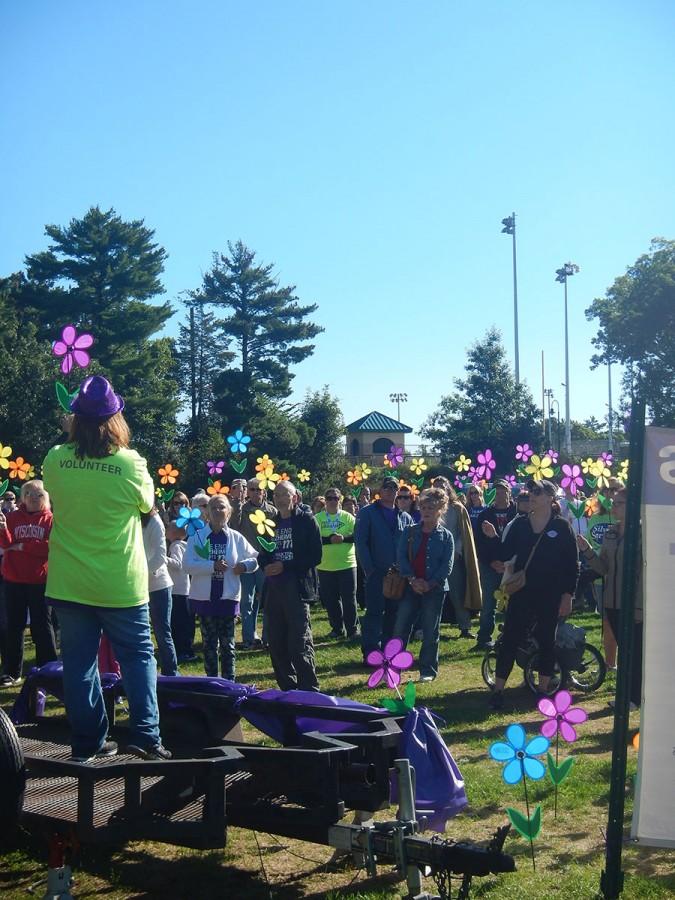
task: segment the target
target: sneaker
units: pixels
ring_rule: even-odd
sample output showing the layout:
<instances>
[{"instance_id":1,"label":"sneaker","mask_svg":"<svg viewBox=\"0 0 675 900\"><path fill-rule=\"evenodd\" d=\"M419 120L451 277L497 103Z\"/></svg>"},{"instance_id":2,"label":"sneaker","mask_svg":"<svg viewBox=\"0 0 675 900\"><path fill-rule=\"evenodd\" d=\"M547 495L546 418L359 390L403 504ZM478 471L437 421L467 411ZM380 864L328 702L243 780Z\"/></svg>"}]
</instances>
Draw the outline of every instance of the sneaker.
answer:
<instances>
[{"instance_id":1,"label":"sneaker","mask_svg":"<svg viewBox=\"0 0 675 900\"><path fill-rule=\"evenodd\" d=\"M171 760L172 756L171 752L164 747L161 743L152 747L145 749L137 745L127 745L127 752L148 761Z\"/></svg>"},{"instance_id":2,"label":"sneaker","mask_svg":"<svg viewBox=\"0 0 675 900\"><path fill-rule=\"evenodd\" d=\"M348 640L352 640L356 639L360 637L360 632L358 628L352 631L348 632L346 636Z\"/></svg>"},{"instance_id":3,"label":"sneaker","mask_svg":"<svg viewBox=\"0 0 675 900\"><path fill-rule=\"evenodd\" d=\"M341 639L345 637L345 635L343 631L338 632L334 630L331 630L327 635L328 640L329 639Z\"/></svg>"},{"instance_id":4,"label":"sneaker","mask_svg":"<svg viewBox=\"0 0 675 900\"><path fill-rule=\"evenodd\" d=\"M471 639L475 639L476 635L475 635L471 632L468 630L461 630L459 636L460 638Z\"/></svg>"},{"instance_id":5,"label":"sneaker","mask_svg":"<svg viewBox=\"0 0 675 900\"><path fill-rule=\"evenodd\" d=\"M193 653L189 653L187 654L181 654L177 656L177 660L178 664L191 663L200 662L200 657Z\"/></svg>"},{"instance_id":6,"label":"sneaker","mask_svg":"<svg viewBox=\"0 0 675 900\"><path fill-rule=\"evenodd\" d=\"M71 760L75 762L88 763L100 758L107 758L116 756L118 752L118 746L116 742L112 741L105 741L101 748L93 754L89 755L72 755Z\"/></svg>"},{"instance_id":7,"label":"sneaker","mask_svg":"<svg viewBox=\"0 0 675 900\"><path fill-rule=\"evenodd\" d=\"M478 643L471 648L471 652L481 652L483 653L494 648L494 642L490 641L486 643Z\"/></svg>"},{"instance_id":8,"label":"sneaker","mask_svg":"<svg viewBox=\"0 0 675 900\"><path fill-rule=\"evenodd\" d=\"M502 691L493 691L488 701L488 705L491 709L496 710L502 710L504 706L504 697Z\"/></svg>"},{"instance_id":9,"label":"sneaker","mask_svg":"<svg viewBox=\"0 0 675 900\"><path fill-rule=\"evenodd\" d=\"M434 681L436 676L432 675L421 675L419 678L419 682L426 683Z\"/></svg>"},{"instance_id":10,"label":"sneaker","mask_svg":"<svg viewBox=\"0 0 675 900\"><path fill-rule=\"evenodd\" d=\"M414 632L413 637L414 641L422 641L423 639L423 632L420 628Z\"/></svg>"},{"instance_id":11,"label":"sneaker","mask_svg":"<svg viewBox=\"0 0 675 900\"><path fill-rule=\"evenodd\" d=\"M0 678L0 687L6 687L17 686L21 684L24 679L20 676L15 678L9 675L2 675Z\"/></svg>"}]
</instances>

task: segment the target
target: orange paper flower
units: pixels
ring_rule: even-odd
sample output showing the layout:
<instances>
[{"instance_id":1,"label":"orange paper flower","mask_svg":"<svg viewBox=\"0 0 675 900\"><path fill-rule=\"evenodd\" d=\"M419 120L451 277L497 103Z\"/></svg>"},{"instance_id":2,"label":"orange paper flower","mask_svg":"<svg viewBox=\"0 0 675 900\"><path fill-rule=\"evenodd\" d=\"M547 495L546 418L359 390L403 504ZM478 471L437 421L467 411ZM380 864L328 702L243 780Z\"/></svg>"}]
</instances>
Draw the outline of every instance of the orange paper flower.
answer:
<instances>
[{"instance_id":1,"label":"orange paper flower","mask_svg":"<svg viewBox=\"0 0 675 900\"><path fill-rule=\"evenodd\" d=\"M158 474L161 476L160 480L162 484L175 484L179 474L179 470L175 469L169 462L166 465L158 469Z\"/></svg>"},{"instance_id":2,"label":"orange paper flower","mask_svg":"<svg viewBox=\"0 0 675 900\"><path fill-rule=\"evenodd\" d=\"M360 469L356 468L353 471L349 470L347 474L347 482L353 485L357 485L361 482L362 478Z\"/></svg>"},{"instance_id":3,"label":"orange paper flower","mask_svg":"<svg viewBox=\"0 0 675 900\"><path fill-rule=\"evenodd\" d=\"M255 467L255 471L263 473L268 469L274 470L274 462L268 455L267 453L262 456L257 458L257 463Z\"/></svg>"},{"instance_id":4,"label":"orange paper flower","mask_svg":"<svg viewBox=\"0 0 675 900\"><path fill-rule=\"evenodd\" d=\"M212 485L207 486L206 492L210 495L224 495L228 494L230 490L229 486L221 484L221 480L215 480Z\"/></svg>"},{"instance_id":5,"label":"orange paper flower","mask_svg":"<svg viewBox=\"0 0 675 900\"><path fill-rule=\"evenodd\" d=\"M13 480L25 480L31 468L30 464L24 461L23 457L17 457L16 460L10 460L8 464L9 472L9 478Z\"/></svg>"}]
</instances>

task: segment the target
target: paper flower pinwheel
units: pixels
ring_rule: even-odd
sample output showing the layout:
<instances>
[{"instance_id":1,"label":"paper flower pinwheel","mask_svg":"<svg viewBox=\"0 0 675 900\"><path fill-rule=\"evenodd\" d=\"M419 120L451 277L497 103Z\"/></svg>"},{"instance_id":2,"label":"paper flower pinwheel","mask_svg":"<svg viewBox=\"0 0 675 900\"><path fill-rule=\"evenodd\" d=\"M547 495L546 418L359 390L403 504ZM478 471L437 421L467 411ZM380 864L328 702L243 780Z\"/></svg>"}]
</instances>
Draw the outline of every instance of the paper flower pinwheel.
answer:
<instances>
[{"instance_id":1,"label":"paper flower pinwheel","mask_svg":"<svg viewBox=\"0 0 675 900\"><path fill-rule=\"evenodd\" d=\"M257 463L255 467L255 472L263 472L268 469L274 470L274 463L272 459L267 455L269 454L265 454L257 458Z\"/></svg>"},{"instance_id":2,"label":"paper flower pinwheel","mask_svg":"<svg viewBox=\"0 0 675 900\"><path fill-rule=\"evenodd\" d=\"M596 461L591 457L587 457L586 459L582 460L581 464L582 472L585 474L593 474L592 470L595 465Z\"/></svg>"},{"instance_id":3,"label":"paper flower pinwheel","mask_svg":"<svg viewBox=\"0 0 675 900\"><path fill-rule=\"evenodd\" d=\"M347 473L347 481L349 484L356 485L360 483L362 479L361 473L360 469L356 468L353 470L349 470Z\"/></svg>"},{"instance_id":4,"label":"paper flower pinwheel","mask_svg":"<svg viewBox=\"0 0 675 900\"><path fill-rule=\"evenodd\" d=\"M496 462L493 458L492 452L489 448L482 452L477 453L477 459L478 463L477 470L479 477L490 480L492 473L496 467Z\"/></svg>"},{"instance_id":5,"label":"paper flower pinwheel","mask_svg":"<svg viewBox=\"0 0 675 900\"><path fill-rule=\"evenodd\" d=\"M275 532L275 522L267 516L262 509L259 509L254 512L249 514L249 520L254 524L259 535L266 535L273 536Z\"/></svg>"},{"instance_id":6,"label":"paper flower pinwheel","mask_svg":"<svg viewBox=\"0 0 675 900\"><path fill-rule=\"evenodd\" d=\"M75 364L82 368L89 366L90 356L85 350L93 345L94 340L92 335L87 333L82 334L78 337L76 329L73 325L66 325L62 331L61 340L55 341L52 347L53 354L58 357L63 357L60 367L62 373L69 374Z\"/></svg>"},{"instance_id":7,"label":"paper flower pinwheel","mask_svg":"<svg viewBox=\"0 0 675 900\"><path fill-rule=\"evenodd\" d=\"M361 477L364 482L366 481L372 472L371 468L365 462L358 465L357 466L361 473Z\"/></svg>"},{"instance_id":8,"label":"paper flower pinwheel","mask_svg":"<svg viewBox=\"0 0 675 900\"><path fill-rule=\"evenodd\" d=\"M420 490L416 484L413 483L409 485L409 489L413 497L414 498L415 498L420 494Z\"/></svg>"},{"instance_id":9,"label":"paper flower pinwheel","mask_svg":"<svg viewBox=\"0 0 675 900\"><path fill-rule=\"evenodd\" d=\"M263 491L267 489L273 490L277 482L281 480L281 476L273 471L271 467L268 467L264 472L260 472L256 477L257 480Z\"/></svg>"},{"instance_id":10,"label":"paper flower pinwheel","mask_svg":"<svg viewBox=\"0 0 675 900\"><path fill-rule=\"evenodd\" d=\"M583 487L585 481L581 476L581 470L579 465L575 464L572 465L564 464L562 466L563 477L561 480L561 487L569 490L572 496L576 496L577 489Z\"/></svg>"},{"instance_id":11,"label":"paper flower pinwheel","mask_svg":"<svg viewBox=\"0 0 675 900\"><path fill-rule=\"evenodd\" d=\"M395 468L403 463L404 455L404 448L393 446L385 455L385 459L391 468Z\"/></svg>"},{"instance_id":12,"label":"paper flower pinwheel","mask_svg":"<svg viewBox=\"0 0 675 900\"><path fill-rule=\"evenodd\" d=\"M297 477L300 482L304 483L309 481L311 477L311 473L307 470L303 468L298 473Z\"/></svg>"},{"instance_id":13,"label":"paper flower pinwheel","mask_svg":"<svg viewBox=\"0 0 675 900\"><path fill-rule=\"evenodd\" d=\"M454 484L457 489L463 490L465 486L465 482L458 476L456 476L454 480Z\"/></svg>"},{"instance_id":14,"label":"paper flower pinwheel","mask_svg":"<svg viewBox=\"0 0 675 900\"><path fill-rule=\"evenodd\" d=\"M241 429L237 429L233 434L227 437L227 441L230 446L231 453L246 453L248 449L248 445L251 441L251 436L245 435Z\"/></svg>"},{"instance_id":15,"label":"paper flower pinwheel","mask_svg":"<svg viewBox=\"0 0 675 900\"><path fill-rule=\"evenodd\" d=\"M194 536L197 532L205 527L205 523L201 517L199 508L191 509L187 507L180 507L178 517L176 520L176 527L181 528L186 527L186 532L188 537Z\"/></svg>"},{"instance_id":16,"label":"paper flower pinwheel","mask_svg":"<svg viewBox=\"0 0 675 900\"><path fill-rule=\"evenodd\" d=\"M415 474L419 476L428 468L425 462L423 457L415 458L413 456L410 466L410 470Z\"/></svg>"},{"instance_id":17,"label":"paper flower pinwheel","mask_svg":"<svg viewBox=\"0 0 675 900\"><path fill-rule=\"evenodd\" d=\"M205 463L207 468L209 476L217 475L221 475L223 471L225 465L225 461L221 460L217 461L210 460Z\"/></svg>"},{"instance_id":18,"label":"paper flower pinwheel","mask_svg":"<svg viewBox=\"0 0 675 900\"><path fill-rule=\"evenodd\" d=\"M477 467L473 466L469 466L468 475L472 483L475 484L480 480L480 475Z\"/></svg>"},{"instance_id":19,"label":"paper flower pinwheel","mask_svg":"<svg viewBox=\"0 0 675 900\"><path fill-rule=\"evenodd\" d=\"M19 456L14 460L10 460L8 465L9 471L9 478L12 480L25 480L32 467L30 463L26 462L23 457Z\"/></svg>"},{"instance_id":20,"label":"paper flower pinwheel","mask_svg":"<svg viewBox=\"0 0 675 900\"><path fill-rule=\"evenodd\" d=\"M8 460L12 453L12 446L3 446L0 442L0 468L5 469L5 470L9 468L9 462Z\"/></svg>"},{"instance_id":21,"label":"paper flower pinwheel","mask_svg":"<svg viewBox=\"0 0 675 900\"><path fill-rule=\"evenodd\" d=\"M393 689L397 688L401 681L401 671L411 667L414 660L413 655L408 651L403 649L403 641L399 638L392 638L386 644L383 651L376 649L369 652L366 659L368 665L376 667L374 672L370 676L367 683L369 688L375 688L384 678L389 687Z\"/></svg>"},{"instance_id":22,"label":"paper flower pinwheel","mask_svg":"<svg viewBox=\"0 0 675 900\"><path fill-rule=\"evenodd\" d=\"M585 513L588 518L600 513L602 508L600 502L597 497L593 496L588 498L585 503Z\"/></svg>"},{"instance_id":23,"label":"paper flower pinwheel","mask_svg":"<svg viewBox=\"0 0 675 900\"><path fill-rule=\"evenodd\" d=\"M624 483L627 481L629 468L629 460L626 459L621 462L619 468L618 476Z\"/></svg>"},{"instance_id":24,"label":"paper flower pinwheel","mask_svg":"<svg viewBox=\"0 0 675 900\"><path fill-rule=\"evenodd\" d=\"M526 776L534 780L539 780L544 777L546 769L543 763L536 758L548 750L550 743L548 739L541 735L535 737L526 743L526 731L520 724L512 724L507 727L506 734L506 742L494 742L489 749L489 754L496 761L506 763L502 772L502 777L507 784L516 784Z\"/></svg>"},{"instance_id":25,"label":"paper flower pinwheel","mask_svg":"<svg viewBox=\"0 0 675 900\"><path fill-rule=\"evenodd\" d=\"M611 451L602 451L600 458L603 462L609 466L613 463L613 455Z\"/></svg>"},{"instance_id":26,"label":"paper flower pinwheel","mask_svg":"<svg viewBox=\"0 0 675 900\"><path fill-rule=\"evenodd\" d=\"M533 454L530 458L528 463L525 468L526 473L531 475L536 482L553 476L553 470L551 466L552 461L550 457L546 455L540 458L537 454Z\"/></svg>"},{"instance_id":27,"label":"paper flower pinwheel","mask_svg":"<svg viewBox=\"0 0 675 900\"><path fill-rule=\"evenodd\" d=\"M216 480L206 488L206 493L212 496L217 495L224 495L229 494L230 490L229 486L221 484L221 480Z\"/></svg>"},{"instance_id":28,"label":"paper flower pinwheel","mask_svg":"<svg viewBox=\"0 0 675 900\"><path fill-rule=\"evenodd\" d=\"M179 470L174 468L171 463L168 463L158 469L158 474L161 476L160 479L161 484L175 484L179 474Z\"/></svg>"},{"instance_id":29,"label":"paper flower pinwheel","mask_svg":"<svg viewBox=\"0 0 675 900\"><path fill-rule=\"evenodd\" d=\"M547 717L541 727L541 733L545 738L550 739L558 733L566 742L571 743L577 740L577 732L573 726L585 722L588 717L587 713L583 708L572 706L572 698L569 692L565 690L559 690L552 699L547 697L541 698L537 706L540 712Z\"/></svg>"},{"instance_id":30,"label":"paper flower pinwheel","mask_svg":"<svg viewBox=\"0 0 675 900\"><path fill-rule=\"evenodd\" d=\"M608 486L608 479L611 475L611 470L601 458L598 458L591 468L591 475L596 478L596 484L599 489L601 489Z\"/></svg>"},{"instance_id":31,"label":"paper flower pinwheel","mask_svg":"<svg viewBox=\"0 0 675 900\"><path fill-rule=\"evenodd\" d=\"M506 481L510 488L514 488L517 484L517 480L515 475L510 474L503 476L503 480Z\"/></svg>"},{"instance_id":32,"label":"paper flower pinwheel","mask_svg":"<svg viewBox=\"0 0 675 900\"><path fill-rule=\"evenodd\" d=\"M534 450L526 443L524 444L518 444L516 447L516 451L515 458L520 461L527 462L533 454Z\"/></svg>"},{"instance_id":33,"label":"paper flower pinwheel","mask_svg":"<svg viewBox=\"0 0 675 900\"><path fill-rule=\"evenodd\" d=\"M287 472L282 472L279 476L279 481L290 481L290 477Z\"/></svg>"},{"instance_id":34,"label":"paper flower pinwheel","mask_svg":"<svg viewBox=\"0 0 675 900\"><path fill-rule=\"evenodd\" d=\"M459 458L455 461L454 465L455 469L459 472L468 472L472 461L471 458L466 457L464 454L460 454Z\"/></svg>"}]
</instances>

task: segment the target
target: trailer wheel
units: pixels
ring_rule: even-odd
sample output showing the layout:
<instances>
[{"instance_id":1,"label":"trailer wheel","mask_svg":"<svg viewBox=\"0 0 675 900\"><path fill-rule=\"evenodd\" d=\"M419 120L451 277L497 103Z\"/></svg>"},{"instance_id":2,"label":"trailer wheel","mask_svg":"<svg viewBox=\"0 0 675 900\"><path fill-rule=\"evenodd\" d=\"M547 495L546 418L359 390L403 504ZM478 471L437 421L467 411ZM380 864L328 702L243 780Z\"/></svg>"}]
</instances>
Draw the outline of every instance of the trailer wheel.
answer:
<instances>
[{"instance_id":1,"label":"trailer wheel","mask_svg":"<svg viewBox=\"0 0 675 900\"><path fill-rule=\"evenodd\" d=\"M17 732L11 720L4 711L0 708L0 784L2 788L0 792L0 844L5 843L15 835L17 823L22 810L25 789L26 775L23 753Z\"/></svg>"}]
</instances>

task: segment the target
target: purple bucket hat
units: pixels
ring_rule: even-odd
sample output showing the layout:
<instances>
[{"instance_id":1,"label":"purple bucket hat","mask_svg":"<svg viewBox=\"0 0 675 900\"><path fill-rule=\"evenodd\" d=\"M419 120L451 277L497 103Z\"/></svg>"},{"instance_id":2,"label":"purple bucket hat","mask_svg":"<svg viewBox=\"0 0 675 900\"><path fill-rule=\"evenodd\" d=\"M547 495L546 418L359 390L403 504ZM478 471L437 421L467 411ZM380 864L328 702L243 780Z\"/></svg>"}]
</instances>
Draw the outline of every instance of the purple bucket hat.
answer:
<instances>
[{"instance_id":1,"label":"purple bucket hat","mask_svg":"<svg viewBox=\"0 0 675 900\"><path fill-rule=\"evenodd\" d=\"M73 413L84 417L101 419L109 417L124 409L124 401L119 395L115 394L109 381L101 376L96 375L88 377L84 380L75 399L71 402L70 407Z\"/></svg>"}]
</instances>

